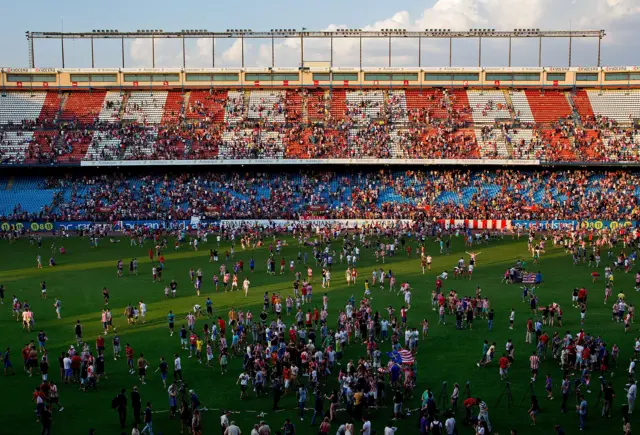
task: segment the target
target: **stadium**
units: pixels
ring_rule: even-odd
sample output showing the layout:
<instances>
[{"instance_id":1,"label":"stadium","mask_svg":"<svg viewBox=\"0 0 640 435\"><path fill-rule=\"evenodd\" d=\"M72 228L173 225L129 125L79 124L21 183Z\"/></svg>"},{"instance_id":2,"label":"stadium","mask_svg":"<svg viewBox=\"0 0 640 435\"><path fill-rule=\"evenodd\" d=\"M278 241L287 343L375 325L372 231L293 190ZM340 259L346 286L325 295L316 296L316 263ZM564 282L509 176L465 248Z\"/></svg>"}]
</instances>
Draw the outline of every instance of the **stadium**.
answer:
<instances>
[{"instance_id":1,"label":"stadium","mask_svg":"<svg viewBox=\"0 0 640 435\"><path fill-rule=\"evenodd\" d=\"M27 32L29 68L1 68L0 123L0 281L4 416L0 433L250 434L474 434L603 433L623 421L625 435L635 423L635 363L640 347L634 312L640 274L635 264L640 233L640 70L635 66L601 66L600 51L605 32L477 29L408 31L399 29L317 31L282 29L265 32L231 29L221 33L202 30L158 31ZM392 67L392 40L448 40L450 60L453 39L478 40L477 67L421 66L420 47L416 67ZM511 67L511 39L538 40L538 67ZM111 68L95 68L94 40L110 39L122 44L122 63ZM568 66L542 67L542 40L557 37L569 43ZM185 39L211 39L211 68L187 68ZM126 67L124 46L127 39L150 40L152 68ZM182 68L156 68L156 44L165 37L182 43ZM508 67L482 67L482 43L493 38L508 39ZM217 39L241 39L241 67L215 67ZM245 66L245 43L253 38L271 39L271 66ZM363 38L388 40L388 66L363 67ZM65 68L65 46L76 40L91 41L91 68ZM595 66L572 66L571 41L582 38L598 40ZM298 67L275 67L275 39L299 40L300 60ZM333 65L334 39L359 43L359 65L351 68ZM37 67L41 39L60 42L61 68ZM306 61L303 47L315 38L331 44L328 61Z\"/></svg>"}]
</instances>

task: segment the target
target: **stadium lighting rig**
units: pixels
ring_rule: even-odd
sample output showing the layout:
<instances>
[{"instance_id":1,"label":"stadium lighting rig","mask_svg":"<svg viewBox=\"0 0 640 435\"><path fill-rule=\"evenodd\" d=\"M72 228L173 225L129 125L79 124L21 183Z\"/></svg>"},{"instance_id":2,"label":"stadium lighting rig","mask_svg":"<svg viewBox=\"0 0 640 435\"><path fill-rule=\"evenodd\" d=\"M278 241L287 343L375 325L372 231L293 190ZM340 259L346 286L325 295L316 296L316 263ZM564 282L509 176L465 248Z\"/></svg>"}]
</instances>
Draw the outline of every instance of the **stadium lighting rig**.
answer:
<instances>
[{"instance_id":1,"label":"stadium lighting rig","mask_svg":"<svg viewBox=\"0 0 640 435\"><path fill-rule=\"evenodd\" d=\"M410 30L399 28L389 28L377 30L343 29L314 31L304 28L298 29L272 29L268 31L254 31L250 29L228 29L219 32L202 29L185 29L178 31L150 30L122 31L111 29L100 29L89 32L48 32L30 31L24 32L28 42L30 66L35 69L35 41L41 39L57 39L61 40L62 64L63 69L65 64L64 53L64 41L70 39L90 39L92 47L92 68L94 64L93 42L95 38L120 40L122 49L122 64L124 68L124 41L132 39L152 39L152 51L155 51L155 38L183 38L183 67L186 67L186 57L184 53L184 40L192 38L201 39L212 39L212 50L213 66L215 66L215 40L223 38L241 38L242 52L242 64L244 68L244 39L272 39L272 49L276 39L291 38L300 38L301 64L304 64L304 41L310 39L330 39L331 53L331 66L333 62L333 38L357 38L360 42L360 56L362 60L362 40L370 38L389 38L389 66L391 66L391 40L395 38L410 38L418 40L418 67L421 67L421 41L425 39L449 39L449 66L451 66L454 39L476 39L478 43L478 66L482 67L482 40L488 38L508 39L509 45L508 66L511 66L511 42L513 38L539 38L538 63L541 67L542 53L542 39L568 39L568 66L571 66L572 42L574 38L590 38L598 40L597 57L597 66L600 66L601 41L606 34L604 30L542 30L538 28L519 28L507 31L488 28L474 28L464 31L448 29L438 29ZM155 53L152 53L153 67L155 67Z\"/></svg>"}]
</instances>

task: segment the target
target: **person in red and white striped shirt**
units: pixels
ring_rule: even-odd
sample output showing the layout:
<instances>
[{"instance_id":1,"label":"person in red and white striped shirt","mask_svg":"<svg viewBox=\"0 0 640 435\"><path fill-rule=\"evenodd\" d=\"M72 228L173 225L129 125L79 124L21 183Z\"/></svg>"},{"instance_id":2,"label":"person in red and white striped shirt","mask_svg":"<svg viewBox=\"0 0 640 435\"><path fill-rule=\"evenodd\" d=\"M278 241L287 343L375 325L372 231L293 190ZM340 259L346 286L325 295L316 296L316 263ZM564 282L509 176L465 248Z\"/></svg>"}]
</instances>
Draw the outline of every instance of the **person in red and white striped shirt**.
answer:
<instances>
[{"instance_id":1,"label":"person in red and white striped shirt","mask_svg":"<svg viewBox=\"0 0 640 435\"><path fill-rule=\"evenodd\" d=\"M533 351L532 354L529 359L530 363L530 366L532 374L532 381L535 382L537 373L538 373L540 362L540 360L535 351Z\"/></svg>"}]
</instances>

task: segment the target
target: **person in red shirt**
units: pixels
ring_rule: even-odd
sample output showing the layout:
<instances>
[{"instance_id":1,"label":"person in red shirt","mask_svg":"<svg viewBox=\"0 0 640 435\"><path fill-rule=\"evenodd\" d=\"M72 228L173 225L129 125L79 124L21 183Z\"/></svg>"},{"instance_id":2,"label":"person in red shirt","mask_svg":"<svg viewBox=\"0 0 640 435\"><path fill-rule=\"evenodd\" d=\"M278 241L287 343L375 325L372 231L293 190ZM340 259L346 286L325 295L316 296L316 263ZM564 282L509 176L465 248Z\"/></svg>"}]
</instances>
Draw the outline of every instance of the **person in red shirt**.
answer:
<instances>
[{"instance_id":1,"label":"person in red shirt","mask_svg":"<svg viewBox=\"0 0 640 435\"><path fill-rule=\"evenodd\" d=\"M527 322L526 329L525 343L532 343L532 337L534 330L534 326L533 321L530 317Z\"/></svg>"},{"instance_id":2,"label":"person in red shirt","mask_svg":"<svg viewBox=\"0 0 640 435\"><path fill-rule=\"evenodd\" d=\"M100 351L104 351L105 345L104 341L104 337L101 335L99 335L96 340L96 349L98 352L99 353Z\"/></svg>"},{"instance_id":3,"label":"person in red shirt","mask_svg":"<svg viewBox=\"0 0 640 435\"><path fill-rule=\"evenodd\" d=\"M74 382L79 382L80 376L80 371L82 363L82 359L81 359L80 355L76 354L71 357L71 365L73 378Z\"/></svg>"},{"instance_id":4,"label":"person in red shirt","mask_svg":"<svg viewBox=\"0 0 640 435\"><path fill-rule=\"evenodd\" d=\"M463 403L466 413L466 419L468 422L471 418L473 407L478 405L480 403L480 399L478 398L473 398L471 397L466 399Z\"/></svg>"},{"instance_id":5,"label":"person in red shirt","mask_svg":"<svg viewBox=\"0 0 640 435\"><path fill-rule=\"evenodd\" d=\"M224 320L220 317L218 317L218 324L220 331L221 336L224 337L226 332L226 324Z\"/></svg>"},{"instance_id":6,"label":"person in red shirt","mask_svg":"<svg viewBox=\"0 0 640 435\"><path fill-rule=\"evenodd\" d=\"M544 351L544 359L546 359L546 355L548 346L549 337L547 333L545 332L540 336L539 341L542 343Z\"/></svg>"},{"instance_id":7,"label":"person in red shirt","mask_svg":"<svg viewBox=\"0 0 640 435\"><path fill-rule=\"evenodd\" d=\"M578 294L578 302L580 303L584 303L586 302L587 294L587 290L584 288L580 288Z\"/></svg>"},{"instance_id":8,"label":"person in red shirt","mask_svg":"<svg viewBox=\"0 0 640 435\"><path fill-rule=\"evenodd\" d=\"M148 253L150 260L154 261L153 260L154 254L153 252L153 249L149 249Z\"/></svg>"},{"instance_id":9,"label":"person in red shirt","mask_svg":"<svg viewBox=\"0 0 640 435\"><path fill-rule=\"evenodd\" d=\"M295 343L296 341L296 333L295 328L294 330L293 327L289 330L289 336L291 341Z\"/></svg>"},{"instance_id":10,"label":"person in red shirt","mask_svg":"<svg viewBox=\"0 0 640 435\"><path fill-rule=\"evenodd\" d=\"M133 360L134 354L134 350L132 349L128 343L126 345L125 352L127 360L127 366L128 364L130 374L134 374L135 372L134 362Z\"/></svg>"},{"instance_id":11,"label":"person in red shirt","mask_svg":"<svg viewBox=\"0 0 640 435\"><path fill-rule=\"evenodd\" d=\"M43 412L45 405L45 395L40 391L40 387L36 387L35 391L34 391L32 400L36 403L36 410L37 422L39 422L42 411Z\"/></svg>"},{"instance_id":12,"label":"person in red shirt","mask_svg":"<svg viewBox=\"0 0 640 435\"><path fill-rule=\"evenodd\" d=\"M442 280L438 277L436 280L436 292L439 293L442 287Z\"/></svg>"},{"instance_id":13,"label":"person in red shirt","mask_svg":"<svg viewBox=\"0 0 640 435\"><path fill-rule=\"evenodd\" d=\"M314 308L313 319L315 323L316 326L318 326L319 318L319 312L317 308Z\"/></svg>"},{"instance_id":14,"label":"person in red shirt","mask_svg":"<svg viewBox=\"0 0 640 435\"><path fill-rule=\"evenodd\" d=\"M506 355L506 354L503 353L501 358L499 360L499 371L501 379L502 380L503 380L508 377L508 371L510 364L510 362Z\"/></svg>"},{"instance_id":15,"label":"person in red shirt","mask_svg":"<svg viewBox=\"0 0 640 435\"><path fill-rule=\"evenodd\" d=\"M29 357L31 349L29 344L27 344L22 350L22 354L25 372L26 370L27 372L28 368Z\"/></svg>"}]
</instances>

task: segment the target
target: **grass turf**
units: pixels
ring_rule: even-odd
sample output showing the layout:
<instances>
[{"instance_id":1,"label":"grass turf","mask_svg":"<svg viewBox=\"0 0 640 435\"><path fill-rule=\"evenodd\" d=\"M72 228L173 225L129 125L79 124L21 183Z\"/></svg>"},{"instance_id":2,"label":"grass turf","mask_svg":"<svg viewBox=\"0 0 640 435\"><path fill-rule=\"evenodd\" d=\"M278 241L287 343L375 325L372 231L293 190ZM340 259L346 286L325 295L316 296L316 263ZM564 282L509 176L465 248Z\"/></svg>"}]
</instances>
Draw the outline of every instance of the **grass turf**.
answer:
<instances>
[{"instance_id":1,"label":"grass turf","mask_svg":"<svg viewBox=\"0 0 640 435\"><path fill-rule=\"evenodd\" d=\"M154 433L178 434L180 422L168 419L168 398L158 373L150 373L146 385L140 385L136 376L128 374L126 360L112 361L111 334L106 337L106 372L109 378L99 383L99 390L81 393L77 386L60 383L57 356L75 342L74 323L79 319L84 327L84 337L95 350L95 338L101 333L100 312L103 308L102 287L110 289L110 304L122 343L130 343L138 356L142 351L154 371L162 354L171 363L173 352L182 352L184 379L209 409L232 409L233 418L247 435L262 411L272 430L279 429L287 416L292 418L299 434L317 433L317 428L310 428L310 413L302 423L295 414L296 398L291 393L279 402L284 411L271 413L271 395L240 401L236 380L242 369L241 357L230 360L229 373L221 376L218 363L212 369L186 358L186 351L180 351L178 332L169 338L166 316L170 309L181 319L197 301L204 307L204 298L211 295L216 313L225 319L228 308L251 309L257 319L264 291L291 294L292 274L270 276L265 272L268 249L242 251L237 247L236 258L244 258L246 273L250 256L256 259L256 272L250 276L251 288L248 299L242 292L214 293L210 279L220 265L208 263L208 249L215 243L202 244L199 252L167 249L163 284L152 284L148 246L133 248L124 237L119 245L105 241L96 249L89 247L88 239L72 238L56 242L65 246L68 255L57 257L58 267L37 269L35 259L39 251L46 263L51 241L45 238L42 250L22 239L11 245L3 240L0 252L0 282L7 287L4 305L0 307L1 348L11 347L16 376L3 377L0 406L5 416L0 433L34 433L39 430L30 397L40 377L29 378L21 369L21 349L42 328L49 338L50 378L57 382L64 413L54 412L53 433L84 434L92 427L105 434L120 433L117 412L110 408L111 399L122 389L139 385L143 402L154 403ZM524 344L525 325L531 311L522 303L520 286L500 283L505 269L519 258L528 258L525 239L513 242L510 237L473 248L481 252L472 281L448 279L443 289L455 288L460 295L474 295L476 286L480 286L484 297L489 297L496 314L493 331L488 333L486 321L476 319L473 330L456 331L453 316L448 316L446 326L438 325L430 300L436 274L445 269L450 271L460 256L465 256L462 238L453 240L451 255L439 255L434 241L427 241L427 249L434 257L432 271L422 276L419 258L407 259L405 253L386 259L385 269L392 269L400 283L408 280L413 288L413 305L408 316L408 325L419 327L423 317L430 321L429 339L420 342L416 396L404 407L419 408L421 392L429 386L438 398L443 380L447 381L449 395L454 382L470 382L472 396L480 396L487 402L494 433L507 433L515 427L519 434L552 432L554 423L560 423L568 433L578 433L578 417L572 411L576 399L570 401L570 413L559 414L561 370L553 359L542 363L535 389L542 404L537 426L532 428L527 414L528 400L521 404L530 382L528 357L535 346ZM573 266L570 257L560 250L549 248L537 268L544 274L544 285L537 290L541 304L560 303L565 310L564 327L547 330L579 331L579 311L571 307L571 288L582 285L591 290L585 328L589 333L604 336L610 348L614 342L621 347L621 367L612 369L616 394L614 419L602 420L595 405L599 383L595 375L588 399L590 410L587 431L598 434L619 426L618 409L625 401L626 364L632 354L635 331L625 336L622 323L611 323L610 306L603 304L603 282L592 284L587 265ZM329 326L335 326L337 310L343 308L351 294L362 297L364 279L370 279L373 267L379 267L371 251L362 250L357 287L347 288L344 278L345 265L334 265L332 287L329 291ZM496 406L496 402L505 385L499 379L497 361L508 338L514 340L517 356L510 375L516 408L508 413L506 397ZM30 301L36 320L35 331L27 334L11 316L11 294ZM128 326L122 314L125 306L143 299L148 306L147 323ZM381 311L390 304L398 309L403 303L402 297L373 287L373 309ZM130 277L116 278L116 260L135 257L140 261L140 276ZM497 342L496 361L487 368L477 368L475 363L481 358L483 339ZM373 427L380 433L391 416L391 395L387 389L387 408L371 411ZM625 289L630 304L638 298L633 289L633 274L618 273L615 292ZM219 411L203 412L203 434L219 433ZM203 295L198 299L188 277L189 268L204 269ZM402 434L417 433L418 414L394 423ZM543 390L546 373L552 373L556 401L547 401ZM179 283L178 298L164 300L164 286L173 278ZM367 354L360 343L346 348L345 361ZM314 305L321 305L320 269L315 267ZM300 249L295 241L282 252L288 263ZM52 304L57 296L62 302L62 320L57 320ZM509 308L516 308L515 331L508 330ZM47 280L48 300L40 300L40 281ZM457 415L459 433L473 433L461 424L462 406ZM228 243L219 248L222 261ZM199 331L207 320L200 319L196 325ZM339 422L348 420L345 412L339 414ZM382 345L383 353L389 350L388 342ZM335 385L335 371L328 384ZM338 250L342 243L333 242Z\"/></svg>"}]
</instances>

